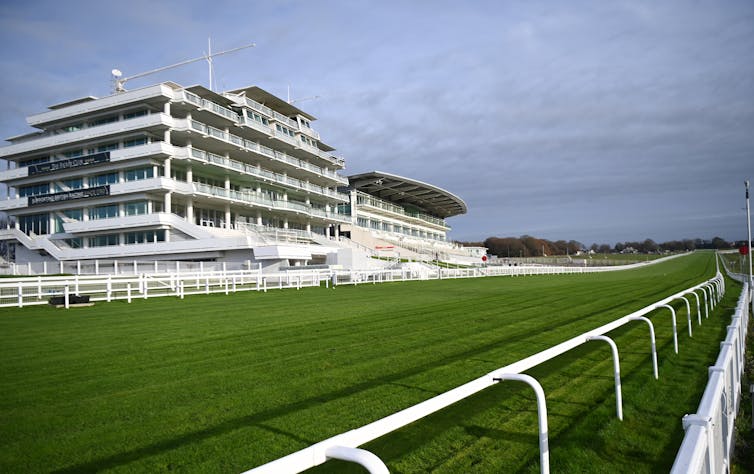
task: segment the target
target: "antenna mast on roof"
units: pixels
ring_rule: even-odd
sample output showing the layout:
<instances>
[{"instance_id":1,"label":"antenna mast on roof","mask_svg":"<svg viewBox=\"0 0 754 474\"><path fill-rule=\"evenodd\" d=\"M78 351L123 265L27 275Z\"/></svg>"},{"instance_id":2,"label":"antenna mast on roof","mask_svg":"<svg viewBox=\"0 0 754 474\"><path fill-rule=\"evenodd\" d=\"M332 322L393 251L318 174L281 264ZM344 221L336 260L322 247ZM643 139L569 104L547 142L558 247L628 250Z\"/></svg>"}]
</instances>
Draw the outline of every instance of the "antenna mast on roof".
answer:
<instances>
[{"instance_id":1,"label":"antenna mast on roof","mask_svg":"<svg viewBox=\"0 0 754 474\"><path fill-rule=\"evenodd\" d=\"M212 89L212 58L218 56L257 46L254 42L242 46L214 53L208 50L207 54L203 56L179 62L171 65L165 66L126 77L122 77L122 72L118 69L113 69L111 72L114 84L114 93L126 92L124 86L127 81L139 78L192 63L203 60L207 60L210 69L209 82L209 88ZM211 47L211 42L207 45Z\"/></svg>"}]
</instances>

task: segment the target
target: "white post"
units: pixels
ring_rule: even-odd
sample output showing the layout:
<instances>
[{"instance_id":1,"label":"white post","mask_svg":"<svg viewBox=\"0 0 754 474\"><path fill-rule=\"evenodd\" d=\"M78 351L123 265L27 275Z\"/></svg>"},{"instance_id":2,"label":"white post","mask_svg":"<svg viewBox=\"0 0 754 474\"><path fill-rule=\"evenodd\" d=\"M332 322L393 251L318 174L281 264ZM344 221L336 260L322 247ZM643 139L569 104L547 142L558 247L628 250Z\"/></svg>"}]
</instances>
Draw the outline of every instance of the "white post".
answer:
<instances>
[{"instance_id":1,"label":"white post","mask_svg":"<svg viewBox=\"0 0 754 474\"><path fill-rule=\"evenodd\" d=\"M749 240L746 242L746 246L749 247L749 299L751 299L751 310L754 314L754 298L752 298L752 291L754 291L754 277L751 272L751 261L752 257L751 252L751 210L749 207L749 181L748 179L744 182L746 185L746 235Z\"/></svg>"},{"instance_id":2,"label":"white post","mask_svg":"<svg viewBox=\"0 0 754 474\"><path fill-rule=\"evenodd\" d=\"M95 259L94 266L95 264L95 275L99 275L99 263L98 259Z\"/></svg>"},{"instance_id":3,"label":"white post","mask_svg":"<svg viewBox=\"0 0 754 474\"><path fill-rule=\"evenodd\" d=\"M692 337L692 326L690 309L690 305L689 301L685 297L681 296L676 297L679 299L683 299L686 304L688 325L689 336Z\"/></svg>"},{"instance_id":4,"label":"white post","mask_svg":"<svg viewBox=\"0 0 754 474\"><path fill-rule=\"evenodd\" d=\"M19 307L23 307L23 291L22 282L19 281L18 284L17 298Z\"/></svg>"},{"instance_id":5,"label":"white post","mask_svg":"<svg viewBox=\"0 0 754 474\"><path fill-rule=\"evenodd\" d=\"M652 322L648 318L641 316L631 317L632 321L633 320L646 322L649 326L651 343L651 348L653 367L654 375L655 379L658 379L658 368L656 348L655 335L654 328Z\"/></svg>"},{"instance_id":6,"label":"white post","mask_svg":"<svg viewBox=\"0 0 754 474\"><path fill-rule=\"evenodd\" d=\"M667 308L671 311L672 319L673 336L675 353L677 354L678 352L677 328L676 321L676 316L675 311L673 307L669 305L662 305L658 307L662 307Z\"/></svg>"},{"instance_id":7,"label":"white post","mask_svg":"<svg viewBox=\"0 0 754 474\"><path fill-rule=\"evenodd\" d=\"M618 419L623 421L622 402L622 398L620 373L619 357L617 347L612 339L603 335L588 337L587 340L600 340L606 342L610 345L612 351L614 366L615 391L616 393L616 411Z\"/></svg>"},{"instance_id":8,"label":"white post","mask_svg":"<svg viewBox=\"0 0 754 474\"><path fill-rule=\"evenodd\" d=\"M111 294L112 286L111 279L111 275L108 275L108 278L106 284L106 301L109 302L111 301Z\"/></svg>"},{"instance_id":9,"label":"white post","mask_svg":"<svg viewBox=\"0 0 754 474\"><path fill-rule=\"evenodd\" d=\"M70 305L69 290L69 286L67 282L66 283L64 287L64 305L66 309L69 309Z\"/></svg>"},{"instance_id":10,"label":"white post","mask_svg":"<svg viewBox=\"0 0 754 474\"><path fill-rule=\"evenodd\" d=\"M543 389L537 380L530 376L525 374L503 374L498 378L492 379L498 381L511 380L524 382L531 386L535 393L537 401L539 434L540 458L540 470L542 474L549 474L549 456L548 437L547 414L545 397Z\"/></svg>"},{"instance_id":11,"label":"white post","mask_svg":"<svg viewBox=\"0 0 754 474\"><path fill-rule=\"evenodd\" d=\"M129 281L127 284L127 302L130 303L131 303L132 299L131 295L132 287L131 289L131 284Z\"/></svg>"},{"instance_id":12,"label":"white post","mask_svg":"<svg viewBox=\"0 0 754 474\"><path fill-rule=\"evenodd\" d=\"M327 458L341 460L356 463L362 466L371 474L389 474L389 471L384 463L377 456L370 452L362 449L343 446L332 446L327 449L325 454Z\"/></svg>"}]
</instances>

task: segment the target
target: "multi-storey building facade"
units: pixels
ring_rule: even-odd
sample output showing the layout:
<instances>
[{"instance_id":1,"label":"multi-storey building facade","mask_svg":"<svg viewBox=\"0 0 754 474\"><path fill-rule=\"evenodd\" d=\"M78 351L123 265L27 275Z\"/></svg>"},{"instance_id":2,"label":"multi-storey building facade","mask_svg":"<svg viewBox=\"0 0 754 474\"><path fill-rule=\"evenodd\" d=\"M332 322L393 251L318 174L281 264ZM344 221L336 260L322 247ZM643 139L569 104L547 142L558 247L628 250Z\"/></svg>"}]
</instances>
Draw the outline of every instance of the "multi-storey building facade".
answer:
<instances>
[{"instance_id":1,"label":"multi-storey building facade","mask_svg":"<svg viewBox=\"0 0 754 474\"><path fill-rule=\"evenodd\" d=\"M26 120L39 131L10 139L11 144L0 149L0 158L7 162L9 168L0 173L0 181L7 186L7 199L0 202L0 210L8 215L10 226L0 232L0 239L15 245L16 261L157 258L292 264L325 260L339 225L351 222L348 216L338 214L338 206L348 202L350 196L337 190L349 181L338 173L345 164L310 126L315 117L255 86L219 94L200 86L186 87L167 82L102 98L89 97L61 104Z\"/></svg>"},{"instance_id":2,"label":"multi-storey building facade","mask_svg":"<svg viewBox=\"0 0 754 474\"><path fill-rule=\"evenodd\" d=\"M386 254L396 254L401 257L451 261L462 263L477 263L482 261L474 257L465 249L447 241L447 233L451 229L444 219L467 212L467 206L463 200L450 192L430 184L409 178L378 171L349 176L350 202L341 206L341 213L351 215L351 224L342 226L343 231L352 239Z\"/></svg>"}]
</instances>

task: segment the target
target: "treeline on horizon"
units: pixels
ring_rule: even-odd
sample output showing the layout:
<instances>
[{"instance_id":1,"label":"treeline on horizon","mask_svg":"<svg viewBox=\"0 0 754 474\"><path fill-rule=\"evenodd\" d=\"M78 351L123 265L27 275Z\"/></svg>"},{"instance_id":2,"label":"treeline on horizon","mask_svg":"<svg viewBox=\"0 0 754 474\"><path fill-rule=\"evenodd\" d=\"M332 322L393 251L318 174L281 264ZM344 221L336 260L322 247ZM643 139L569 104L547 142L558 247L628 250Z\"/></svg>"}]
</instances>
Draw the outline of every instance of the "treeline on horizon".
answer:
<instances>
[{"instance_id":1,"label":"treeline on horizon","mask_svg":"<svg viewBox=\"0 0 754 474\"><path fill-rule=\"evenodd\" d=\"M695 239L676 240L659 243L652 240L619 242L612 246L606 243L600 244L594 243L587 247L580 242L573 240L560 240L554 241L526 235L519 237L490 237L482 242L458 242L465 246L483 246L488 249L488 253L502 258L511 257L531 257L547 255L576 255L579 251L590 250L599 254L619 253L632 250L641 253L688 251L699 249L728 249L733 248L734 244L719 237L715 237L711 240Z\"/></svg>"}]
</instances>

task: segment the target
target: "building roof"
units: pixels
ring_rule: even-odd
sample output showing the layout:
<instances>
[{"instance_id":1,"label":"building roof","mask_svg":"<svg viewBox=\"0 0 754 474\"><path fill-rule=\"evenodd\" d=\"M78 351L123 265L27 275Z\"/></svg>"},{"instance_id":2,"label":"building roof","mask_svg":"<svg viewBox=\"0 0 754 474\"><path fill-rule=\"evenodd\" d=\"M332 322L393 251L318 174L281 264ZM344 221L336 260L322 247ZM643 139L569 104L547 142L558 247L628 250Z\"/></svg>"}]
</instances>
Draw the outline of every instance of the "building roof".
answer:
<instances>
[{"instance_id":1,"label":"building roof","mask_svg":"<svg viewBox=\"0 0 754 474\"><path fill-rule=\"evenodd\" d=\"M454 194L435 186L423 182L392 174L376 171L349 176L350 187L395 204L413 206L424 210L433 216L444 218L467 213L467 207L464 201Z\"/></svg>"},{"instance_id":2,"label":"building roof","mask_svg":"<svg viewBox=\"0 0 754 474\"><path fill-rule=\"evenodd\" d=\"M242 94L251 99L280 113L289 117L297 115L303 116L309 120L316 120L316 118L291 104L268 92L256 86L252 86L228 91L225 93L236 95Z\"/></svg>"}]
</instances>

